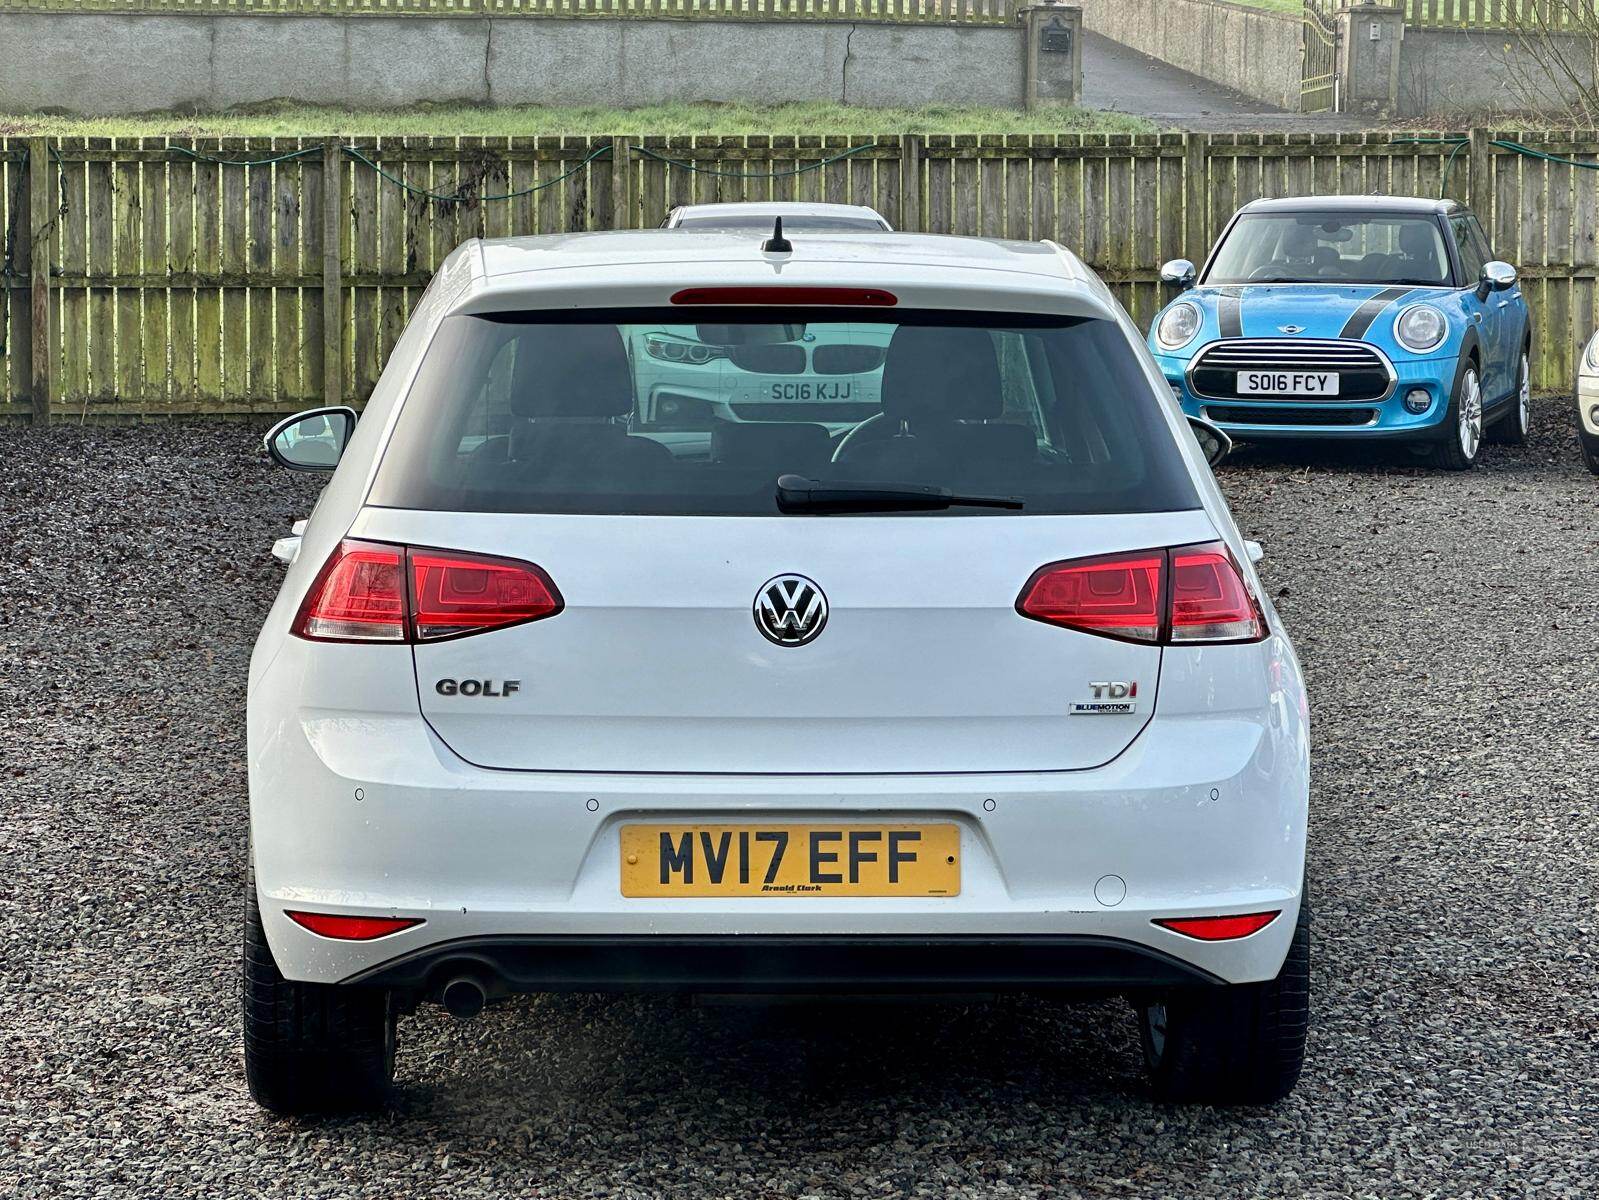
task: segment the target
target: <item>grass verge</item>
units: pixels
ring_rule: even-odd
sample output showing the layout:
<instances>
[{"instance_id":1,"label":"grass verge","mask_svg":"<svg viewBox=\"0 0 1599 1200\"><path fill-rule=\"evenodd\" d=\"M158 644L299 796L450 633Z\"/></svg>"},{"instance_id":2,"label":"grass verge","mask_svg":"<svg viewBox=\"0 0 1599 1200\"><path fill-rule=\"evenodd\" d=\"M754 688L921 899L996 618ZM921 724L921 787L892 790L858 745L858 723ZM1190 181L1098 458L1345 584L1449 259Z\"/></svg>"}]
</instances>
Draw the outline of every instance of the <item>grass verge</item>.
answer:
<instances>
[{"instance_id":1,"label":"grass verge","mask_svg":"<svg viewBox=\"0 0 1599 1200\"><path fill-rule=\"evenodd\" d=\"M214 114L158 113L112 117L0 114L0 136L181 137L246 136L474 136L497 137L562 134L583 135L644 132L665 135L722 134L1050 133L1061 132L1149 133L1157 128L1142 118L1075 107L1051 108L1032 113L984 107L860 108L827 103L762 106L739 104L673 104L641 108L429 106L377 111L276 104Z\"/></svg>"}]
</instances>

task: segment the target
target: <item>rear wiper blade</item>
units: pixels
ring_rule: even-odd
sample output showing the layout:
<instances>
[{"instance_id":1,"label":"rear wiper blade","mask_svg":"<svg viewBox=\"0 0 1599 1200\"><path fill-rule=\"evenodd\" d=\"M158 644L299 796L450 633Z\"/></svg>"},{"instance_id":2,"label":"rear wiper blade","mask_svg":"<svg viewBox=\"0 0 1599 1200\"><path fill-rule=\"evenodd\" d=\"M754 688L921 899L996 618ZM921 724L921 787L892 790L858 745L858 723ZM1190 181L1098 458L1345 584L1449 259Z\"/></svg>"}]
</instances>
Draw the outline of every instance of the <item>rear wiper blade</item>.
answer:
<instances>
[{"instance_id":1,"label":"rear wiper blade","mask_svg":"<svg viewBox=\"0 0 1599 1200\"><path fill-rule=\"evenodd\" d=\"M794 474L784 474L776 482L776 498L779 509L786 513L810 512L818 513L930 511L959 507L980 507L1019 510L1024 509L1024 502L1016 497L957 494L950 489L934 485L847 483L828 483Z\"/></svg>"}]
</instances>

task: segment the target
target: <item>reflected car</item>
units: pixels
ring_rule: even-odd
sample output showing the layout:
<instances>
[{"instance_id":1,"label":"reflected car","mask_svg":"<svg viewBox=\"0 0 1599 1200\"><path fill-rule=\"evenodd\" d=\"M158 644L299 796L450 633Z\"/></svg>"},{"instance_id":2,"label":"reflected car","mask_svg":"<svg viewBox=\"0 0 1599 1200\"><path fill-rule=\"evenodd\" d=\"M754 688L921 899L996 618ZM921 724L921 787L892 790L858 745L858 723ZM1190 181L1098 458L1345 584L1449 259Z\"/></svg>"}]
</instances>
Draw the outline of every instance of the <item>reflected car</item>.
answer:
<instances>
[{"instance_id":1,"label":"reflected car","mask_svg":"<svg viewBox=\"0 0 1599 1200\"><path fill-rule=\"evenodd\" d=\"M1442 468L1467 469L1478 460L1484 440L1520 444L1527 436L1530 413L1531 320L1514 267L1494 259L1477 217L1454 201L1348 196L1256 201L1235 213L1202 271L1183 259L1165 264L1161 279L1184 290L1154 318L1147 343L1186 413L1208 419L1236 439L1381 439L1407 442Z\"/></svg>"},{"instance_id":2,"label":"reflected car","mask_svg":"<svg viewBox=\"0 0 1599 1200\"><path fill-rule=\"evenodd\" d=\"M782 218L785 235L813 233L889 232L893 226L876 210L867 206L815 202L750 201L685 205L674 207L662 223L662 228L729 231L740 230L770 234L776 218Z\"/></svg>"}]
</instances>

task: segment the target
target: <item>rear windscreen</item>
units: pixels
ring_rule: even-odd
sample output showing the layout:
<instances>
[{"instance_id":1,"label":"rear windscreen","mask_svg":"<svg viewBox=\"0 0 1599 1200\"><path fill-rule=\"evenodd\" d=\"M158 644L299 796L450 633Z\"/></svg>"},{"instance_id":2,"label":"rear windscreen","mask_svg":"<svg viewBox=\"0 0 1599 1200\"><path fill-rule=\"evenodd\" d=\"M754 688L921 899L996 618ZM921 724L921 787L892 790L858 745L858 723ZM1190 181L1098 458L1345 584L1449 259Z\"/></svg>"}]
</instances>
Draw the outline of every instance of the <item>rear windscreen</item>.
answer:
<instances>
[{"instance_id":1,"label":"rear windscreen","mask_svg":"<svg viewBox=\"0 0 1599 1200\"><path fill-rule=\"evenodd\" d=\"M894 313L818 310L680 309L459 316L446 318L425 356L381 463L370 501L381 506L470 512L777 515L775 484L780 474L869 486L928 485L1022 500L1024 515L1171 511L1198 507L1191 480L1135 351L1118 326L1107 320ZM1003 515L1009 510L954 507L942 516Z\"/></svg>"}]
</instances>

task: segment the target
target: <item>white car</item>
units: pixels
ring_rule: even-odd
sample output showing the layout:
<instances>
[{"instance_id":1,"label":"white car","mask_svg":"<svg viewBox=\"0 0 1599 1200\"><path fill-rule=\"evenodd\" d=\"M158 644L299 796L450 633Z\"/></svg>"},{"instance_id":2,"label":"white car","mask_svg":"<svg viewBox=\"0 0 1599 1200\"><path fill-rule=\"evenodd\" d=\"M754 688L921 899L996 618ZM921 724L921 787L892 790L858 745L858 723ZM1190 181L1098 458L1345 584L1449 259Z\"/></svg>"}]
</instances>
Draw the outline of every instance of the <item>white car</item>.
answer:
<instances>
[{"instance_id":1,"label":"white car","mask_svg":"<svg viewBox=\"0 0 1599 1200\"><path fill-rule=\"evenodd\" d=\"M267 446L285 465L326 470L329 436L342 455L306 527L275 550L292 563L251 659L248 708L251 856L244 972L246 1067L252 1094L277 1111L378 1105L392 1081L396 1011L435 1001L462 1017L513 991L648 989L690 992L982 992L1033 989L1125 994L1134 1001L1155 1093L1167 1099L1262 1103L1285 1095L1300 1072L1307 1022L1309 912L1303 889L1309 754L1305 695L1293 650L1188 425L1127 316L1098 279L1059 245L909 235L805 237L777 255L738 235L654 231L469 242L449 256L418 305L363 414L327 408L280 422ZM703 453L679 454L642 413L627 330L691 325L705 345L885 344L875 411L847 422L704 419ZM1226 438L1195 426L1217 455Z\"/></svg>"},{"instance_id":2,"label":"white car","mask_svg":"<svg viewBox=\"0 0 1599 1200\"><path fill-rule=\"evenodd\" d=\"M1599 332L1589 342L1579 362L1575 393L1578 409L1578 434L1585 462L1591 472L1599 475Z\"/></svg>"},{"instance_id":3,"label":"white car","mask_svg":"<svg viewBox=\"0 0 1599 1200\"><path fill-rule=\"evenodd\" d=\"M771 233L776 219L782 219L785 233L811 233L890 232L893 227L878 211L868 206L834 203L779 201L747 201L679 205L670 210L662 224L663 228Z\"/></svg>"}]
</instances>

